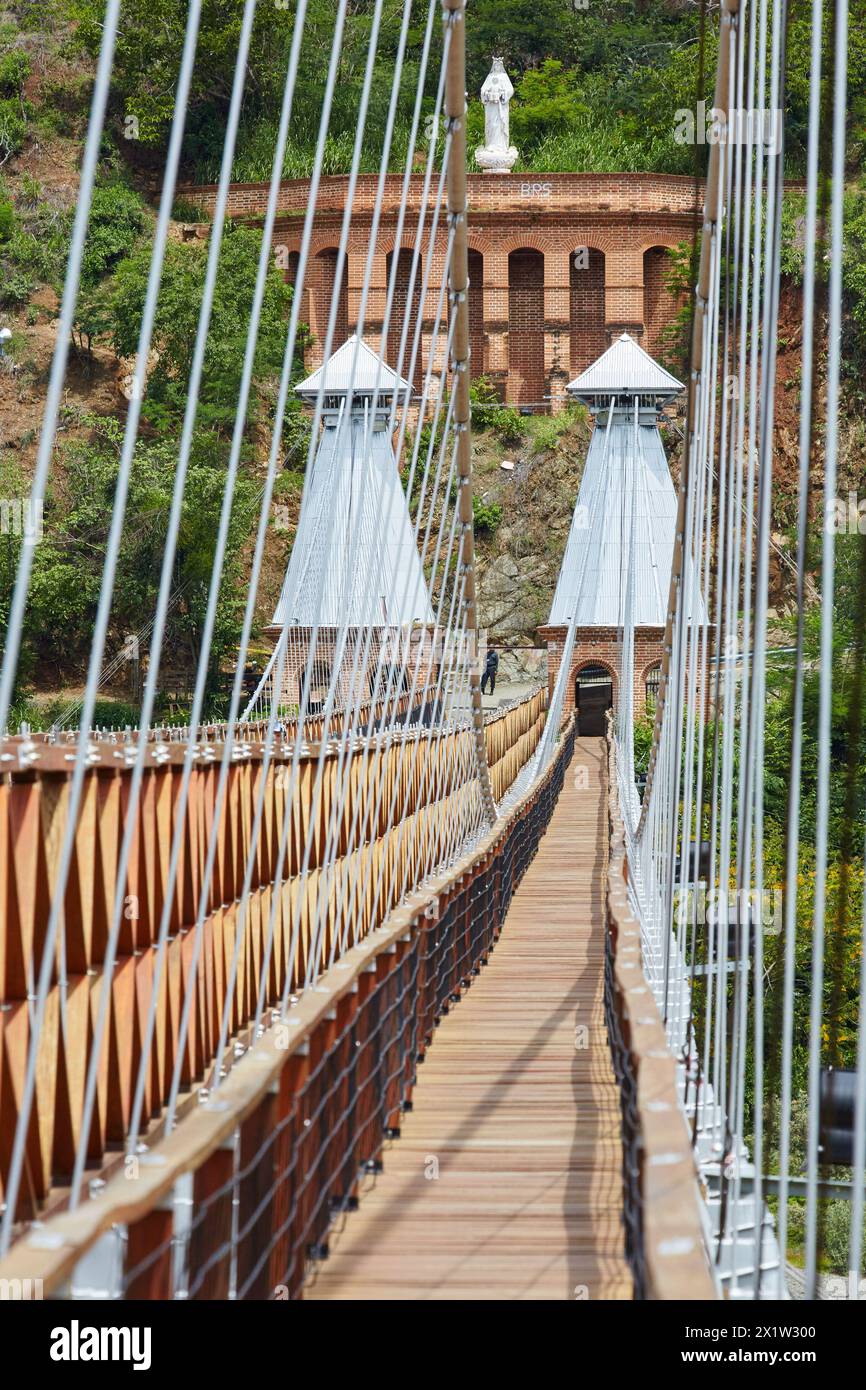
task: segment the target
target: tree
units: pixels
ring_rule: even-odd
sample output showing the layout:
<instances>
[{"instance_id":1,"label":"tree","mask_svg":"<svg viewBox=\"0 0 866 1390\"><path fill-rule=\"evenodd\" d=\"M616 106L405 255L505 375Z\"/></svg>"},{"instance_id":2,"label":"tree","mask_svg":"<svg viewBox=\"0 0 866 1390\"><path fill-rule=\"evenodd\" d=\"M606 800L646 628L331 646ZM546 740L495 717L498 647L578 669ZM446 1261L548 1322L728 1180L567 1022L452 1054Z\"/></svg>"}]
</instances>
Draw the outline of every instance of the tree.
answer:
<instances>
[{"instance_id":1,"label":"tree","mask_svg":"<svg viewBox=\"0 0 866 1390\"><path fill-rule=\"evenodd\" d=\"M87 651L102 581L103 563L117 481L123 434L122 424L108 417L91 417L91 439L67 448L46 502L43 540L35 549L27 619L26 646L31 657L67 670L74 653ZM155 607L177 461L174 441L139 441L132 462L124 530L113 596L110 641L119 649L128 635L137 632ZM225 445L205 430L195 434L185 489L174 571L174 586L182 598L172 609L163 650L180 651L191 669L198 659L225 480ZM245 594L243 555L255 516L256 488L251 479L240 472L235 484L227 552L220 593L212 657L214 673L220 658L235 640ZM5 581L0 596L0 610L9 586Z\"/></svg>"},{"instance_id":2,"label":"tree","mask_svg":"<svg viewBox=\"0 0 866 1390\"><path fill-rule=\"evenodd\" d=\"M580 114L587 115L587 107L580 102L577 75L573 70L565 70L561 61L548 57L538 69L527 71L517 84L512 126L514 138L532 147L546 136L568 128Z\"/></svg>"},{"instance_id":3,"label":"tree","mask_svg":"<svg viewBox=\"0 0 866 1390\"><path fill-rule=\"evenodd\" d=\"M122 101L124 117L133 117L134 138L148 145L161 145L174 112L176 84L189 7L183 0L148 0L147 5L126 7L117 40L113 78L114 91ZM228 107L243 18L243 6L219 0L203 0L190 102L192 125L206 111L225 113ZM248 80L251 99L271 96L281 83L293 22L293 11L271 4L258 6L248 69ZM76 23L75 40L92 58L99 54L106 6L105 0L68 0L69 15Z\"/></svg>"},{"instance_id":4,"label":"tree","mask_svg":"<svg viewBox=\"0 0 866 1390\"><path fill-rule=\"evenodd\" d=\"M204 363L198 418L201 425L224 431L232 426L237 403L262 236L259 231L227 222L224 233ZM153 333L153 346L159 358L148 376L146 410L151 419L178 418L184 410L206 274L207 248L201 243L184 244L172 242L167 246ZM152 248L144 244L118 266L108 309L108 329L115 351L122 356L132 356L136 351L146 293ZM267 278L258 332L254 372L258 386L281 369L292 291L273 264ZM261 400L257 390L250 404L254 413ZM299 334L298 353L302 353L303 341Z\"/></svg>"},{"instance_id":5,"label":"tree","mask_svg":"<svg viewBox=\"0 0 866 1390\"><path fill-rule=\"evenodd\" d=\"M81 285L93 286L113 270L123 257L129 255L144 227L144 208L140 196L121 181L96 186L93 194L81 270Z\"/></svg>"}]
</instances>

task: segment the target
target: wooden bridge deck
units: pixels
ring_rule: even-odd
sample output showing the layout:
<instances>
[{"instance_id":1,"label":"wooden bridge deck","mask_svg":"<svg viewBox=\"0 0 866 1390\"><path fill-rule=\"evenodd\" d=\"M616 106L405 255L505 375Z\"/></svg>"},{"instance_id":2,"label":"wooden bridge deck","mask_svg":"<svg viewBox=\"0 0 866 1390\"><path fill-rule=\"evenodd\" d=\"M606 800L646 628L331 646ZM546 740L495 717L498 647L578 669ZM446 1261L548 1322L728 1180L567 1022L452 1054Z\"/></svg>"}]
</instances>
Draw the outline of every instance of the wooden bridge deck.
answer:
<instances>
[{"instance_id":1,"label":"wooden bridge deck","mask_svg":"<svg viewBox=\"0 0 866 1390\"><path fill-rule=\"evenodd\" d=\"M488 963L459 1004L441 1022L418 1076L413 1110L403 1117L402 1136L385 1148L383 1173L365 1181L358 1212L347 1215L331 1239L331 1257L317 1268L304 1296L317 1299L629 1299L633 1293L623 1243L619 1094L611 1065L603 1009L603 876L607 855L603 740L579 738L551 824L513 900L500 940Z\"/></svg>"}]
</instances>

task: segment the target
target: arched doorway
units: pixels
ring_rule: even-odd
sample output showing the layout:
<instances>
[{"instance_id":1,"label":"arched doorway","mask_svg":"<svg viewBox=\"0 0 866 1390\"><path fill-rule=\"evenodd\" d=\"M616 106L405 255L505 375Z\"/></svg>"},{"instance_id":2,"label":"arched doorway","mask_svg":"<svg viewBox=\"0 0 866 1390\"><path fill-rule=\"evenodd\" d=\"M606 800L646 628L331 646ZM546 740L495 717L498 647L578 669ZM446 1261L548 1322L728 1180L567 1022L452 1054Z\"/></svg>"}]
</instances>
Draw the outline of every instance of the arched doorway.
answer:
<instances>
[{"instance_id":1,"label":"arched doorway","mask_svg":"<svg viewBox=\"0 0 866 1390\"><path fill-rule=\"evenodd\" d=\"M337 272L340 253L337 248L328 248L319 252L313 259L311 269L311 296L314 321L311 328L316 338L319 355L324 353L329 317L337 279ZM331 354L342 346L349 336L348 317L348 284L347 259L344 255L338 295L337 311L331 348Z\"/></svg>"},{"instance_id":2,"label":"arched doorway","mask_svg":"<svg viewBox=\"0 0 866 1390\"><path fill-rule=\"evenodd\" d=\"M541 252L531 249L520 249L510 252L508 260L509 309L509 375L514 385L508 395L519 404L532 404L541 410L544 392L544 258Z\"/></svg>"},{"instance_id":3,"label":"arched doorway","mask_svg":"<svg viewBox=\"0 0 866 1390\"><path fill-rule=\"evenodd\" d=\"M587 664L575 674L575 708L577 712L577 733L582 736L603 736L606 732L606 715L613 702L613 686L611 674L605 667L595 664Z\"/></svg>"},{"instance_id":4,"label":"arched doorway","mask_svg":"<svg viewBox=\"0 0 866 1390\"><path fill-rule=\"evenodd\" d=\"M605 258L603 252L586 246L575 249L570 258L570 289L569 308L570 330L570 367L572 375L577 375L594 362L605 350L608 345L605 324Z\"/></svg>"}]
</instances>

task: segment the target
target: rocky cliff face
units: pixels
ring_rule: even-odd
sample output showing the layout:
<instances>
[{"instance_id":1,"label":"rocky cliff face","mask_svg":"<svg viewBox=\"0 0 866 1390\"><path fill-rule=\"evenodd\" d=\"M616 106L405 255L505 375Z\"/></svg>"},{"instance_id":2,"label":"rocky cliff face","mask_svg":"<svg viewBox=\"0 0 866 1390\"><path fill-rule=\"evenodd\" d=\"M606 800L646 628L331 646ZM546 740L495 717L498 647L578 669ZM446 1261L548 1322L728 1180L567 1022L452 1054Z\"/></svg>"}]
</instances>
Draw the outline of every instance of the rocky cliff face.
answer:
<instances>
[{"instance_id":1,"label":"rocky cliff face","mask_svg":"<svg viewBox=\"0 0 866 1390\"><path fill-rule=\"evenodd\" d=\"M589 416L581 409L556 417L538 417L526 421L526 432L518 444L502 444L491 430L474 436L475 491L482 517L500 509L498 524L477 527L479 582L479 622L499 648L529 648L537 646L537 626L546 620L568 534L590 434Z\"/></svg>"}]
</instances>

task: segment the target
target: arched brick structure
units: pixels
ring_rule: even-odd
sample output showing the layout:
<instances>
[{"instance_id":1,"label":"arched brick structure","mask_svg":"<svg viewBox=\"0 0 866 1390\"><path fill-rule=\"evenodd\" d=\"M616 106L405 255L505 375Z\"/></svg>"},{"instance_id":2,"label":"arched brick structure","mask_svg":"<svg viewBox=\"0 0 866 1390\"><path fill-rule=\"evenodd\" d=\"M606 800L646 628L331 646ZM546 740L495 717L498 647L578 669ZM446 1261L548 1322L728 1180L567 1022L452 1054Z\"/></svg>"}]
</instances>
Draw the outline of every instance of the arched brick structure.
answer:
<instances>
[{"instance_id":1,"label":"arched brick structure","mask_svg":"<svg viewBox=\"0 0 866 1390\"><path fill-rule=\"evenodd\" d=\"M614 703L616 699L618 682L617 668L611 662L594 655L588 656L584 653L573 657L570 679L573 691L582 671L592 668L600 668L606 671L611 678Z\"/></svg>"},{"instance_id":2,"label":"arched brick structure","mask_svg":"<svg viewBox=\"0 0 866 1390\"><path fill-rule=\"evenodd\" d=\"M609 344L605 324L605 257L602 251L592 247L576 247L569 259L569 289L570 373L572 377L580 373L601 355Z\"/></svg>"},{"instance_id":3,"label":"arched brick structure","mask_svg":"<svg viewBox=\"0 0 866 1390\"><path fill-rule=\"evenodd\" d=\"M484 282L484 258L482 252L471 247L468 252L468 270L470 286L469 305L469 334L471 355L470 364L471 377L476 378L485 373L485 340L483 286Z\"/></svg>"},{"instance_id":4,"label":"arched brick structure","mask_svg":"<svg viewBox=\"0 0 866 1390\"><path fill-rule=\"evenodd\" d=\"M332 298L337 278L339 251L338 247L328 247L317 252L312 259L309 278L309 308L311 320L310 327L315 338L319 361L324 350ZM332 352L342 345L349 336L348 295L348 267L344 264L342 274L337 312L331 348Z\"/></svg>"},{"instance_id":5,"label":"arched brick structure","mask_svg":"<svg viewBox=\"0 0 866 1390\"><path fill-rule=\"evenodd\" d=\"M668 247L652 246L645 251L643 257L645 348L652 354L658 355L664 348L664 328L674 319L679 306L676 298L667 287L666 281L671 269L671 261Z\"/></svg>"},{"instance_id":6,"label":"arched brick structure","mask_svg":"<svg viewBox=\"0 0 866 1390\"><path fill-rule=\"evenodd\" d=\"M411 311L402 369L402 375L408 378L409 367L412 361L415 334L419 319L423 322L421 295L424 268L423 261L418 261L413 284L412 279L413 251L407 247L401 247L397 253L398 259L394 295L389 328L389 340L392 345L392 357L397 358L403 324L409 297L410 282L412 289ZM412 381L415 390L420 392L423 386L424 369L423 331L415 359ZM390 283L394 253L392 249L386 256L386 269L387 283Z\"/></svg>"},{"instance_id":7,"label":"arched brick structure","mask_svg":"<svg viewBox=\"0 0 866 1390\"><path fill-rule=\"evenodd\" d=\"M569 679L566 687L564 705L566 712L574 708L575 677L582 667L594 665L602 666L610 672L613 682L613 701L616 708L618 692L617 674L620 658L621 632L617 627L590 626L577 629ZM634 630L634 672L633 695L635 712L645 709L645 672L662 659L664 628L639 627ZM540 639L547 644L549 686L552 693L567 635L567 627L542 625L538 630Z\"/></svg>"},{"instance_id":8,"label":"arched brick structure","mask_svg":"<svg viewBox=\"0 0 866 1390\"><path fill-rule=\"evenodd\" d=\"M468 175L470 249L482 257L470 266L470 307L474 375L483 361L485 371L512 401L550 397L553 410L565 403L565 384L625 328L652 351L657 348L659 331L677 308L666 301L661 275L667 248L690 239L702 207L703 191L690 176L648 174ZM311 328L315 337L306 362L310 369L320 364L324 326L317 328L323 294L323 271L339 240L348 189L346 175L321 179L313 224L312 257L308 272ZM363 175L357 179L348 246L347 304L340 307L339 330L352 331L357 324L379 176ZM363 332L371 346L379 347L387 292L387 253L393 249L403 188L402 174L386 177ZM300 249L309 198L308 179L282 181L273 243L287 255ZM440 216L424 318L420 372L428 365L435 300L444 265L448 225ZM260 220L267 204L268 184L238 184L229 191L229 215ZM509 254L533 250L543 258L543 285L523 283L512 307L509 271ZM421 174L410 178L402 251L414 248L424 180ZM511 308L520 319L520 297L531 291L538 316L531 343L510 332ZM588 294L572 281L573 254L582 245L591 249ZM214 208L216 187L185 186L177 194L201 207ZM428 216L418 248L423 257L427 253ZM529 372L531 391L516 381ZM537 334L542 343L540 384ZM390 361L393 326L386 351Z\"/></svg>"},{"instance_id":9,"label":"arched brick structure","mask_svg":"<svg viewBox=\"0 0 866 1390\"><path fill-rule=\"evenodd\" d=\"M648 714L652 713L649 708L648 693L648 685L650 677L653 672L660 674L661 668L661 660L654 660L647 664L642 671L640 682L641 698L640 705L635 707L636 711L639 715Z\"/></svg>"},{"instance_id":10,"label":"arched brick structure","mask_svg":"<svg viewBox=\"0 0 866 1390\"><path fill-rule=\"evenodd\" d=\"M534 248L518 248L508 255L508 346L509 398L520 404L540 404L545 392L544 292L545 288L544 255Z\"/></svg>"}]
</instances>

